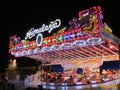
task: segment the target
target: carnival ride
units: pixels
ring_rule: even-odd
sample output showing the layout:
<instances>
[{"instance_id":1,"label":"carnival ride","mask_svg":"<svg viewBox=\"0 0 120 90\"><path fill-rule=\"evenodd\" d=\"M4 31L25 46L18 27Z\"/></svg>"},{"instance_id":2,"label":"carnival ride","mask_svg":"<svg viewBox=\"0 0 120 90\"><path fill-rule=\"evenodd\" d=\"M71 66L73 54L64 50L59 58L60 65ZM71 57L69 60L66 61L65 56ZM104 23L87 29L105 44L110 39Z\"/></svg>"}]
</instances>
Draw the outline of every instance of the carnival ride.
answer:
<instances>
[{"instance_id":1,"label":"carnival ride","mask_svg":"<svg viewBox=\"0 0 120 90\"><path fill-rule=\"evenodd\" d=\"M54 21L50 22L49 26L44 24L40 28L36 29L32 28L27 32L25 38L22 40L16 35L10 37L9 48L9 53L13 55L17 58L22 57L26 57L34 59L42 62L43 65L52 65L61 64L62 67L67 71L73 70L72 74L70 72L70 76L71 75L76 74L73 69L83 68L82 69L87 72L87 68L91 69L92 68L97 68L102 65L104 61L116 61L120 60L120 39L114 35L113 36L112 31L108 25L104 22L103 21L103 17L102 13L101 8L100 6L94 6L94 7L78 12L78 17L74 17L73 19L69 21L69 27L62 27L64 28L58 30L51 36L43 37L43 35L42 35L45 31L49 33L52 33L53 29L58 29L60 26L62 22L59 18ZM67 84L63 82L58 83L59 85L55 83L48 82L42 82L42 80L39 81L37 76L33 82L26 83L28 84L38 86L39 85L46 89L53 89L74 90L72 89L77 90L83 89L90 88L98 87L106 89L107 88L112 90L116 90L116 85L120 83L120 78L114 79L111 82L110 80L99 83L95 83L87 84L79 84L82 82L77 81L76 84L71 86L67 83ZM68 73L64 72L64 74L69 75ZM41 75L41 71L40 74L35 74L37 75ZM89 78L90 77L90 73L89 75L87 74ZM33 38L36 37L35 41ZM65 75L64 78L66 77Z\"/></svg>"},{"instance_id":2,"label":"carnival ride","mask_svg":"<svg viewBox=\"0 0 120 90\"><path fill-rule=\"evenodd\" d=\"M44 33L44 31L48 31L48 33L51 33L54 28L58 28L59 27L61 23L60 19L56 19L55 21L50 22L50 24L48 25L43 24L41 28L37 29L31 28L26 34L25 39L22 40L16 35L10 37L9 52L10 53L16 57L27 57L40 61L44 64L51 64L49 65L57 64L61 64L64 69L80 68L89 67L97 67L102 65L104 61L119 60L119 51L120 39L114 35L113 36L112 31L108 25L102 21L103 17L102 13L101 8L100 6L94 6L94 7L78 12L78 17L74 17L74 19L69 21L69 27L65 27L59 30L51 36L45 37L42 36L42 33ZM36 35L36 40L32 40L33 36L34 38Z\"/></svg>"}]
</instances>

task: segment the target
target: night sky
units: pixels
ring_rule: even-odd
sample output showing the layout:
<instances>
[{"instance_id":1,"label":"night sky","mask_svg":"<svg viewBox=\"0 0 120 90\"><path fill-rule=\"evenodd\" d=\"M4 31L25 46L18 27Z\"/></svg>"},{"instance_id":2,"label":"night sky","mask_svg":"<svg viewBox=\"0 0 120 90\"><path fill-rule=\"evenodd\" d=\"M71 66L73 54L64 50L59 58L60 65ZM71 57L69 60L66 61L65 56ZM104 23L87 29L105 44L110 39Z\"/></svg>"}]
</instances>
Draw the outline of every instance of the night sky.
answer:
<instances>
[{"instance_id":1,"label":"night sky","mask_svg":"<svg viewBox=\"0 0 120 90\"><path fill-rule=\"evenodd\" d=\"M1 48L0 49L0 62L1 60L0 66L6 66L7 61L11 58L12 58L8 52L9 41L9 37L15 34L16 34L22 38L20 39L23 39L27 31L31 28L39 28L44 24L48 25L50 21L53 21L57 19L57 18L61 19L62 23L61 27L59 29L64 27L68 25L68 21L72 19L74 17L78 17L78 12L91 7L98 5L102 6L101 7L104 18L103 17L103 22L106 22L111 29L113 30L113 34L120 38L120 22L119 24L120 18L119 9L117 5L118 1L114 2L116 0L65 0L54 0L56 1L49 0L38 0L39 2L38 2L35 0L29 0L25 2L25 0L21 1L21 0L18 1L14 2L16 1L12 2L13 1L7 2L6 9L4 9L5 5L3 5L3 12L5 12L3 16L5 18L7 18L7 23L5 20L4 28L0 36L1 43L0 44ZM39 1L43 1L41 2ZM27 61L29 61L28 59Z\"/></svg>"}]
</instances>

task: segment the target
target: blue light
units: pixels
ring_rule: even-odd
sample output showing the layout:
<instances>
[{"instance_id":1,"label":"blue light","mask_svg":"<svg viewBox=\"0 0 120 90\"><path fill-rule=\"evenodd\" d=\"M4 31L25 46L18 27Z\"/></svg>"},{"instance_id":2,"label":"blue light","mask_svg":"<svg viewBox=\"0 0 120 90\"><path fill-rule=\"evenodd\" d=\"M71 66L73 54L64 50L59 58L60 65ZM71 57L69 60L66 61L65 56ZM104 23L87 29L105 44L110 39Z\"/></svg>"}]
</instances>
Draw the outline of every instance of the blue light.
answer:
<instances>
[{"instance_id":1,"label":"blue light","mask_svg":"<svg viewBox=\"0 0 120 90\"><path fill-rule=\"evenodd\" d=\"M63 40L70 40L70 34L65 34L63 38L65 39Z\"/></svg>"}]
</instances>

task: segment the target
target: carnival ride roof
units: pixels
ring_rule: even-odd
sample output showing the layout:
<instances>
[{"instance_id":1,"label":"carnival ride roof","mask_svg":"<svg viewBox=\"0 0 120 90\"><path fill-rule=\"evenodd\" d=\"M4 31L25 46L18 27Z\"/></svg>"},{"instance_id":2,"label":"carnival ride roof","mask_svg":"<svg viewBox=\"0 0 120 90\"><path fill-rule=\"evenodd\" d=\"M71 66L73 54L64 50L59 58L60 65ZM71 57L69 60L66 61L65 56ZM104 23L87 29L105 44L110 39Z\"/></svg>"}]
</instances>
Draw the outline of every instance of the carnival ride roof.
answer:
<instances>
[{"instance_id":1,"label":"carnival ride roof","mask_svg":"<svg viewBox=\"0 0 120 90\"><path fill-rule=\"evenodd\" d=\"M79 46L77 47L75 46L71 43L66 43L70 45L68 48L64 49L60 50L62 49L60 49L53 51L49 51L38 54L36 54L28 56L30 58L41 61L45 63L58 62L62 62L62 61L64 62L72 60L84 60L94 58L104 58L104 59L109 61L110 60L118 60L119 58L119 47L118 42L120 45L120 39L119 39L113 35L110 32L109 35L108 34L106 35L110 36L110 38L106 37L107 36L102 35L102 37L104 40L104 42L98 45L85 46L83 47ZM117 43L114 42L118 41L117 42ZM114 36L114 40L113 38ZM111 36L112 35L112 38Z\"/></svg>"}]
</instances>

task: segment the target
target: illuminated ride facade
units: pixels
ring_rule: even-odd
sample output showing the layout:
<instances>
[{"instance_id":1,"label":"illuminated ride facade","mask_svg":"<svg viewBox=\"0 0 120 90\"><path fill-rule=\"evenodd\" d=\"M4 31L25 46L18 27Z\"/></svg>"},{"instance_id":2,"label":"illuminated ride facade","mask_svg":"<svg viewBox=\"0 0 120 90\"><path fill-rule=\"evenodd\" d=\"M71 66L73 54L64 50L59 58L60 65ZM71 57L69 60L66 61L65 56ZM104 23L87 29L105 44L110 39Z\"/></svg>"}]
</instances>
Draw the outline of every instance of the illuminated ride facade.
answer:
<instances>
[{"instance_id":1,"label":"illuminated ride facade","mask_svg":"<svg viewBox=\"0 0 120 90\"><path fill-rule=\"evenodd\" d=\"M27 32L25 37L22 41L21 38L16 35L10 37L9 48L9 52L17 58L22 57L26 57L34 59L42 62L42 64L47 64L52 65L61 64L61 65L64 69L65 70L71 70L81 68L84 70L87 68L91 69L92 68L98 68L102 65L104 61L116 61L120 60L120 39L114 35L113 36L112 31L108 25L102 21L103 19L102 11L100 6L94 6L94 7L78 12L78 17L74 17L73 19L69 21L69 27L64 27L59 30L57 30L57 32L50 36L43 37L43 33L48 32L48 35L50 32L51 34L54 29L58 29L60 26L62 22L59 18L54 21L50 22L50 24L48 25L43 24L40 28L36 29L32 28ZM83 86L77 87L79 86L77 86L72 89L77 88L83 88ZM35 38L35 40L32 39Z\"/></svg>"},{"instance_id":2,"label":"illuminated ride facade","mask_svg":"<svg viewBox=\"0 0 120 90\"><path fill-rule=\"evenodd\" d=\"M50 22L50 24L48 25L43 24L40 28L36 29L32 28L27 32L25 38L22 40L16 35L10 37L9 49L9 53L10 53L16 57L27 57L40 61L44 64L48 64L52 65L57 64L61 64L61 65L65 70L69 69L90 67L91 68L95 68L101 66L103 63L103 61L110 61L119 60L119 51L120 39L113 35L111 30L107 24L102 22L103 17L102 12L100 6L94 6L94 7L78 12L78 17L74 17L73 19L69 21L69 27L63 27L63 28L59 30L51 36L43 37L43 35L42 35L45 31L49 33L52 33L53 29L60 27L61 23L62 23L60 19L56 19L55 21ZM36 40L32 40L33 37L36 37Z\"/></svg>"}]
</instances>

